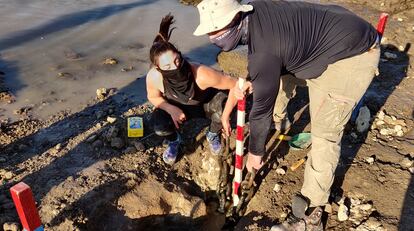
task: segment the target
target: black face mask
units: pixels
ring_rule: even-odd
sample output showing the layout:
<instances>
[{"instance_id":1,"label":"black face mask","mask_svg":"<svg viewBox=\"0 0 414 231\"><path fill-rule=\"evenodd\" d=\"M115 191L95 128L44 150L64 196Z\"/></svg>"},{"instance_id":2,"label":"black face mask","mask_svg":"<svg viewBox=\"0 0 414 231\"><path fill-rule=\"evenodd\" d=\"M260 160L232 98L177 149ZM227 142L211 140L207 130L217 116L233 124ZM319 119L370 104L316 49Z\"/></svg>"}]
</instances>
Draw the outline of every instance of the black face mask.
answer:
<instances>
[{"instance_id":1,"label":"black face mask","mask_svg":"<svg viewBox=\"0 0 414 231\"><path fill-rule=\"evenodd\" d=\"M167 97L179 102L186 103L194 96L194 79L193 74L190 63L182 57L180 53L180 61L179 65L177 69L171 70L162 70L157 68L162 75L163 79L164 90Z\"/></svg>"},{"instance_id":2,"label":"black face mask","mask_svg":"<svg viewBox=\"0 0 414 231\"><path fill-rule=\"evenodd\" d=\"M223 34L215 38L211 38L210 41L219 47L224 51L229 51L237 47L237 45L241 43L246 44L247 42L247 16L246 16L242 19L237 21Z\"/></svg>"}]
</instances>

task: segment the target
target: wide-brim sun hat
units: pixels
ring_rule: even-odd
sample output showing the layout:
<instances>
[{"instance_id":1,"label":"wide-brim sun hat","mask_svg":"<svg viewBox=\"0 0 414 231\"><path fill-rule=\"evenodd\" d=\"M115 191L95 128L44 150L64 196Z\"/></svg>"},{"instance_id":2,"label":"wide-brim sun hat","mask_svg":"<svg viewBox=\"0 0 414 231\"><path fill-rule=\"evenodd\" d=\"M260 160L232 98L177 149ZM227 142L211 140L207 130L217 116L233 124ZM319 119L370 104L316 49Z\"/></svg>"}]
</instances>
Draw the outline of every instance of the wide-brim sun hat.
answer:
<instances>
[{"instance_id":1,"label":"wide-brim sun hat","mask_svg":"<svg viewBox=\"0 0 414 231\"><path fill-rule=\"evenodd\" d=\"M231 23L236 14L240 12L248 12L254 10L252 5L241 4L236 0L204 0L197 5L199 13L200 19L200 23L196 29L193 34L196 36L200 36L209 33L222 29L226 26Z\"/></svg>"}]
</instances>

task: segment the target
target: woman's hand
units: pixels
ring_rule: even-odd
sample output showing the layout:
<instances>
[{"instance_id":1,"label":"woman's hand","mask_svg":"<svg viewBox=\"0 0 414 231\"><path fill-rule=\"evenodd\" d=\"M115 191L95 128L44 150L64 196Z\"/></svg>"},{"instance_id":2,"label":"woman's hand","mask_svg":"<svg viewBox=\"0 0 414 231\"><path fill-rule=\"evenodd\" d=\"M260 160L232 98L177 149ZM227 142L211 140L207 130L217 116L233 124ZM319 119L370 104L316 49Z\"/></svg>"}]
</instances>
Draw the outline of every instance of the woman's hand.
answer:
<instances>
[{"instance_id":1,"label":"woman's hand","mask_svg":"<svg viewBox=\"0 0 414 231\"><path fill-rule=\"evenodd\" d=\"M231 131L230 120L228 116L223 115L221 119L222 124L223 128L222 129L222 133L226 136L224 137L229 137L231 133Z\"/></svg>"},{"instance_id":2,"label":"woman's hand","mask_svg":"<svg viewBox=\"0 0 414 231\"><path fill-rule=\"evenodd\" d=\"M186 120L186 117L183 111L179 108L175 106L171 106L173 107L169 108L168 112L172 118L173 121L176 128L178 129L180 124Z\"/></svg>"},{"instance_id":3,"label":"woman's hand","mask_svg":"<svg viewBox=\"0 0 414 231\"><path fill-rule=\"evenodd\" d=\"M252 83L249 81L245 81L242 89L240 89L238 83L234 86L234 91L235 97L239 100L243 99L246 94L251 94L253 91Z\"/></svg>"}]
</instances>

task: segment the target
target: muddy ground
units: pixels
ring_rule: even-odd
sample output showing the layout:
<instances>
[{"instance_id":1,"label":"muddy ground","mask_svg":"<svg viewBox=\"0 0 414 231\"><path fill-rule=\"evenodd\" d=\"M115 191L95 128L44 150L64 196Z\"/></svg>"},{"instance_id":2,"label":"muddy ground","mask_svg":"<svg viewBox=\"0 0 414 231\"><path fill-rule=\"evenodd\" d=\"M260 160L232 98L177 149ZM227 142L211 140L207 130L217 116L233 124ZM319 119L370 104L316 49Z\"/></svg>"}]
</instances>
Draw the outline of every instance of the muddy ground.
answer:
<instances>
[{"instance_id":1,"label":"muddy ground","mask_svg":"<svg viewBox=\"0 0 414 231\"><path fill-rule=\"evenodd\" d=\"M208 122L203 120L189 121L184 127L184 153L173 167L165 165L160 156L164 149L163 140L152 134L150 115L152 108L150 104L139 104L127 94L116 89L104 89L80 111L64 111L44 120L36 119L30 116L30 109L24 108L17 112L22 119L15 122L2 121L0 129L0 227L11 230L17 230L18 217L7 190L17 182L24 181L32 187L42 220L47 230L220 230L225 223L225 217L216 211L218 204L215 192L218 176L217 157L210 154L203 133ZM390 17L383 42L379 76L375 78L366 95L364 103L371 113L369 132L358 133L351 122L347 128L342 144L342 155L331 197L331 205L326 207L325 226L327 230L414 230L414 165L414 111L413 50L409 47L414 38L414 14L411 1L401 1L399 5L392 1L376 2L375 1L328 1L344 5L376 25L379 11L390 8L394 13ZM268 230L272 224L283 221L289 212L291 196L301 188L304 165L293 171L289 170L291 165L306 155L307 150L295 151L289 149L287 143L281 142L270 155L269 163L256 179L257 191L248 205L244 216L233 226L233 230ZM126 137L125 118L138 115L144 118L145 138L133 139ZM289 106L290 116L307 103L306 89L298 89L298 94ZM309 130L309 116L306 110L291 130L290 134ZM345 206L350 212L347 220L338 221L338 211L343 211ZM140 84L143 79L137 79L133 86ZM226 61L221 61L224 70Z\"/></svg>"}]
</instances>

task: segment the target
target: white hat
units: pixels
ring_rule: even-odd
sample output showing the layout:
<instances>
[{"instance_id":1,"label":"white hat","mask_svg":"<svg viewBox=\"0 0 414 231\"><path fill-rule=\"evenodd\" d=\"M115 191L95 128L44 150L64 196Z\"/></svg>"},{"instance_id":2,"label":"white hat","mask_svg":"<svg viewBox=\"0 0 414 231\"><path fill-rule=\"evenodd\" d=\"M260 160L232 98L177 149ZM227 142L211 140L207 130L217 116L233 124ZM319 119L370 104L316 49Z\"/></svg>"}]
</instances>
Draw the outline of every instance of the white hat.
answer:
<instances>
[{"instance_id":1,"label":"white hat","mask_svg":"<svg viewBox=\"0 0 414 231\"><path fill-rule=\"evenodd\" d=\"M244 5L240 4L237 0L204 0L197 5L200 17L200 24L193 33L195 36L199 36L222 29L230 23L238 12L248 12L253 10L253 5Z\"/></svg>"}]
</instances>

